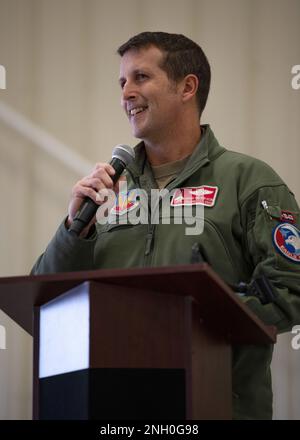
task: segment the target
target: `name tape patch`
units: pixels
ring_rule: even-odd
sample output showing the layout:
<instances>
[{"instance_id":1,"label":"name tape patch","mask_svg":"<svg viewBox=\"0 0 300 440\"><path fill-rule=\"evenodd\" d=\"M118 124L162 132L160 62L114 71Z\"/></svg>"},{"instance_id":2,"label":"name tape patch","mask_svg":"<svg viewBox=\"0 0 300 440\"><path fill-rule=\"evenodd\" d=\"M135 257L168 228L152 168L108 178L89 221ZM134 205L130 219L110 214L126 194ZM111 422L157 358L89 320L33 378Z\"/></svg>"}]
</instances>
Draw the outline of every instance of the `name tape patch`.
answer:
<instances>
[{"instance_id":1,"label":"name tape patch","mask_svg":"<svg viewBox=\"0 0 300 440\"><path fill-rule=\"evenodd\" d=\"M209 207L214 207L218 191L218 187L211 186L207 186L203 185L198 187L192 187L180 188L176 190L172 198L171 202L171 206L179 206L201 205Z\"/></svg>"}]
</instances>

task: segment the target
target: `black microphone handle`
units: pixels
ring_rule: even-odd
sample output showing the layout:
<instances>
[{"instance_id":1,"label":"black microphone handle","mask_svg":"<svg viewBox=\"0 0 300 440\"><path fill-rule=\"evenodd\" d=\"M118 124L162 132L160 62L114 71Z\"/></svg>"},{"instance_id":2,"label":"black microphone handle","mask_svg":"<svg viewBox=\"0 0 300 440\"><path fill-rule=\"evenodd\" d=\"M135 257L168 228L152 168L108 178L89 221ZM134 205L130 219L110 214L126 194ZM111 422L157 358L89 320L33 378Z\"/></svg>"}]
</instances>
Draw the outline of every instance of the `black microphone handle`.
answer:
<instances>
[{"instance_id":1,"label":"black microphone handle","mask_svg":"<svg viewBox=\"0 0 300 440\"><path fill-rule=\"evenodd\" d=\"M79 236L83 229L85 228L95 215L99 207L100 206L90 198L86 196L81 206L77 212L69 229L69 232ZM110 165L116 170L115 174L111 178L114 184L117 182L120 177L126 166L119 158L114 158L110 161Z\"/></svg>"},{"instance_id":2,"label":"black microphone handle","mask_svg":"<svg viewBox=\"0 0 300 440\"><path fill-rule=\"evenodd\" d=\"M118 158L115 157L110 161L110 165L115 169L115 173L111 178L114 184L118 181L126 166L122 160Z\"/></svg>"}]
</instances>

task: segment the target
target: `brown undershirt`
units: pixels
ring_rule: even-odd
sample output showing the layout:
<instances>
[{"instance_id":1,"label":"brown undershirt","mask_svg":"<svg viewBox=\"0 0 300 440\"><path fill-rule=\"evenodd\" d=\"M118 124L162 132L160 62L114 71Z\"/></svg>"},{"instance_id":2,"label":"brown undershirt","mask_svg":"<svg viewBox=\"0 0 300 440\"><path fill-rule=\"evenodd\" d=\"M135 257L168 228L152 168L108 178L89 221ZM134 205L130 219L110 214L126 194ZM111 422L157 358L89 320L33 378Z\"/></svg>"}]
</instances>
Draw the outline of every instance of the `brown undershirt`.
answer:
<instances>
[{"instance_id":1,"label":"brown undershirt","mask_svg":"<svg viewBox=\"0 0 300 440\"><path fill-rule=\"evenodd\" d=\"M178 176L185 166L187 162L190 157L190 155L182 159L157 166L152 166L152 168L153 174L159 188L160 189L164 188L169 182Z\"/></svg>"}]
</instances>

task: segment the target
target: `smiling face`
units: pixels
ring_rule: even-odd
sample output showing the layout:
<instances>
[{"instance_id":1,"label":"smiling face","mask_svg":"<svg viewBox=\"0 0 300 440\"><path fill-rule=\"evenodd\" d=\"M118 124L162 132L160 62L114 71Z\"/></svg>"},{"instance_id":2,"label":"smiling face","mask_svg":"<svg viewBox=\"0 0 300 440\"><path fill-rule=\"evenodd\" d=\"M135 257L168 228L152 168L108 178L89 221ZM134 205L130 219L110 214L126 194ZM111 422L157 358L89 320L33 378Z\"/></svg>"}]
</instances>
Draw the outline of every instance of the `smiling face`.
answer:
<instances>
[{"instance_id":1,"label":"smiling face","mask_svg":"<svg viewBox=\"0 0 300 440\"><path fill-rule=\"evenodd\" d=\"M165 71L160 66L163 60L163 54L157 47L152 46L136 50L130 50L125 53L121 59L120 72L120 83L122 90L122 96L121 103L129 119L134 136L147 142L157 142L175 131L178 126L182 109L182 103L180 89L180 84L177 85L169 79Z\"/></svg>"}]
</instances>

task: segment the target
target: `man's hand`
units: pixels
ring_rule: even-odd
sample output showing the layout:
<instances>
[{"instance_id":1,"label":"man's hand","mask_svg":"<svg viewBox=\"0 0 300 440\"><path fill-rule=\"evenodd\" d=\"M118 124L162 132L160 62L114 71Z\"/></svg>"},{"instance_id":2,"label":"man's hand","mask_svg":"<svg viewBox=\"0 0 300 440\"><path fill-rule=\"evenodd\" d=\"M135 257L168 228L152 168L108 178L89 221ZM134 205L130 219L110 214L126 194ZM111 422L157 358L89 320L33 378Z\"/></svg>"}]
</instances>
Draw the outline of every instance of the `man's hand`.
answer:
<instances>
[{"instance_id":1,"label":"man's hand","mask_svg":"<svg viewBox=\"0 0 300 440\"><path fill-rule=\"evenodd\" d=\"M89 197L100 206L103 202L105 197L105 189L109 189L113 190L117 193L119 189L119 182L121 179L114 185L111 178L115 173L114 167L107 163L97 163L91 173L77 182L72 189L71 198L68 209L68 218L66 222L66 227L70 226L78 210L82 204L85 197ZM96 221L96 215L94 217L87 227L83 230L80 237L84 237L87 235L90 228ZM100 190L102 194L98 194Z\"/></svg>"}]
</instances>

